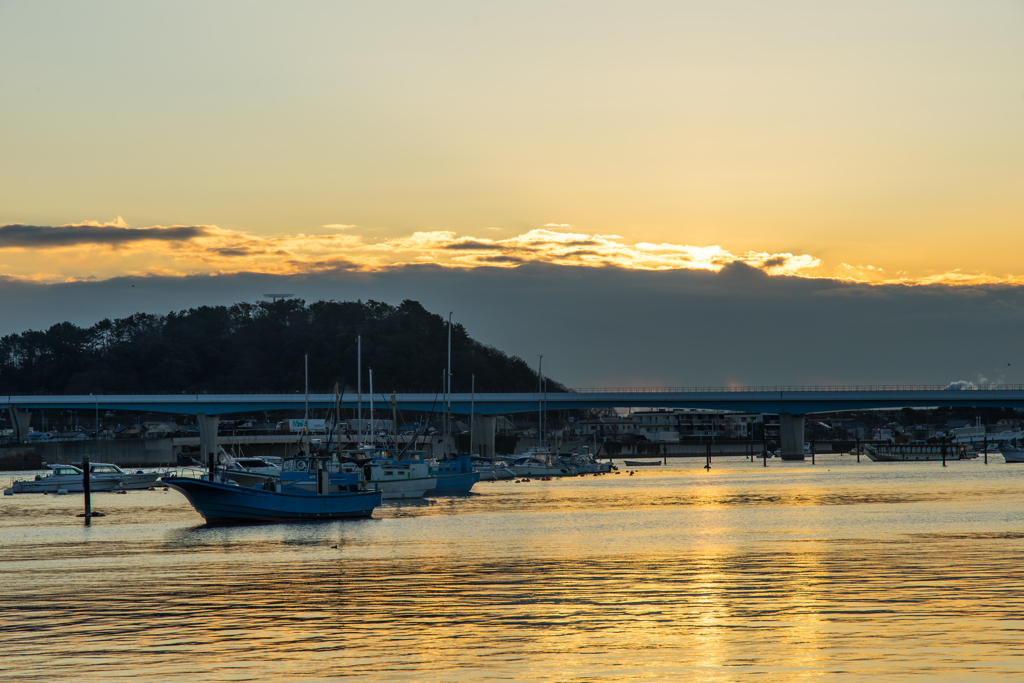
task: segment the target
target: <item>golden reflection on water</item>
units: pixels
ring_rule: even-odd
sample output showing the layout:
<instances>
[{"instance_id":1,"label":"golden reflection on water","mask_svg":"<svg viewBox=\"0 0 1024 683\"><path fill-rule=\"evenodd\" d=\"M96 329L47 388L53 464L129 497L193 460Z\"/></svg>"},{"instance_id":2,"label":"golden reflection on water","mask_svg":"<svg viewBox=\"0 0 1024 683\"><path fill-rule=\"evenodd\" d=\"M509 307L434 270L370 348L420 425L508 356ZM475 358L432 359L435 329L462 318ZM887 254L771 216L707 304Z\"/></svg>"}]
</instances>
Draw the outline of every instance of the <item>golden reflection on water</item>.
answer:
<instances>
[{"instance_id":1,"label":"golden reflection on water","mask_svg":"<svg viewBox=\"0 0 1024 683\"><path fill-rule=\"evenodd\" d=\"M383 506L367 521L207 529L178 494L155 492L94 496L94 506L109 513L87 530L73 516L81 503L76 497L5 497L0 504L0 675L22 680L282 680L473 681L510 680L607 681L1018 680L1024 667L1021 639L1024 577L1019 559L1024 546L1023 470L964 462L946 470L921 464L857 465L827 460L814 467L721 463L708 473L690 465L655 472L527 484L481 483L476 495Z\"/></svg>"}]
</instances>

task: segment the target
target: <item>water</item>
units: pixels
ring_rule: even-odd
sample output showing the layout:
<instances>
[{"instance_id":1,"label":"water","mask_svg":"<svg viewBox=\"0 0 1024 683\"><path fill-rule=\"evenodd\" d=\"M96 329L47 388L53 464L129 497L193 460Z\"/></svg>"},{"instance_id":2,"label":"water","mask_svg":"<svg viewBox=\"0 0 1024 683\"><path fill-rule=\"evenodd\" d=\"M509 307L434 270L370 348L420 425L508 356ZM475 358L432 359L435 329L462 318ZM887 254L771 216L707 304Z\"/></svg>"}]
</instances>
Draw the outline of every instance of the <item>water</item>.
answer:
<instances>
[{"instance_id":1,"label":"water","mask_svg":"<svg viewBox=\"0 0 1024 683\"><path fill-rule=\"evenodd\" d=\"M824 456L815 464L716 459L709 473L696 461L628 474L529 483L481 482L470 496L384 504L371 520L209 529L175 491L93 495L94 507L108 514L86 529L77 518L82 496L13 496L0 501L0 678L31 681L172 681L355 680L380 681L782 681L1019 680L1024 673L1024 499L1024 466L974 461L949 463L856 463L852 457Z\"/></svg>"}]
</instances>

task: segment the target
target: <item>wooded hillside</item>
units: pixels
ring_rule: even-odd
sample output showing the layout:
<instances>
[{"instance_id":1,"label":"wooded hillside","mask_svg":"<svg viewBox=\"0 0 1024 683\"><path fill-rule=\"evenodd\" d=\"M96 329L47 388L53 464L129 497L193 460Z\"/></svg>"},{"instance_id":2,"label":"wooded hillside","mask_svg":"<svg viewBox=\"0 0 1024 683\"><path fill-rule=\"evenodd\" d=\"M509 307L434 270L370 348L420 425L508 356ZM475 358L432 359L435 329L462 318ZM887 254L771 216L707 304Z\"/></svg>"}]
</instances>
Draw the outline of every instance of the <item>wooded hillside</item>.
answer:
<instances>
[{"instance_id":1,"label":"wooded hillside","mask_svg":"<svg viewBox=\"0 0 1024 683\"><path fill-rule=\"evenodd\" d=\"M202 307L160 315L141 313L117 320L105 319L86 329L64 321L44 331L32 330L0 338L0 394L60 393L98 394L150 392L161 393L295 392L304 390L303 355L309 353L310 391L329 392L337 381L356 387L356 335L362 335L363 392L368 392L368 369L373 368L375 392L438 392L447 358L447 326L444 317L426 311L418 302L407 300L396 306L373 301L361 302L318 301L307 306L301 299ZM472 340L460 324L452 328L453 392L469 392L471 375L476 375L476 391L536 391L537 372L522 359ZM549 379L548 390L561 392L565 387Z\"/></svg>"}]
</instances>

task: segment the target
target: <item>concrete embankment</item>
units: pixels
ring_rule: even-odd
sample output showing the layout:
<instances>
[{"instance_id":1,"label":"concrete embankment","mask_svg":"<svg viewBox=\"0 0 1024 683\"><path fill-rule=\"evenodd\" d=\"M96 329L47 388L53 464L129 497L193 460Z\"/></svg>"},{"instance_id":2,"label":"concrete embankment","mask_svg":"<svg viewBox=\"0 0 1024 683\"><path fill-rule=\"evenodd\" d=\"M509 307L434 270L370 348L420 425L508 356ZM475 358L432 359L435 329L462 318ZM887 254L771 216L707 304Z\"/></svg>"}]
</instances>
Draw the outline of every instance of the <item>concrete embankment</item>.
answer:
<instances>
[{"instance_id":1,"label":"concrete embankment","mask_svg":"<svg viewBox=\"0 0 1024 683\"><path fill-rule=\"evenodd\" d=\"M170 439L146 439L136 440L62 441L0 448L0 470L8 471L41 469L44 464L77 464L86 456L94 462L105 462L130 467L148 467L173 466L176 460Z\"/></svg>"}]
</instances>

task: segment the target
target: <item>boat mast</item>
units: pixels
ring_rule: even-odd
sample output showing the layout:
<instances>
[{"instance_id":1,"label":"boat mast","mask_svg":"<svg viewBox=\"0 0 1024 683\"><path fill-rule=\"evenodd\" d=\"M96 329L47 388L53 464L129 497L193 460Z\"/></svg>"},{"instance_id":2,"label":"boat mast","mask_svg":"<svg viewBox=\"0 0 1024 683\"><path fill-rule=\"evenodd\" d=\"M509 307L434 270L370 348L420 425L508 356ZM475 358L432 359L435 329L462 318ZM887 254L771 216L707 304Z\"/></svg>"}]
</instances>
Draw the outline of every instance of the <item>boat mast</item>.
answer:
<instances>
[{"instance_id":1,"label":"boat mast","mask_svg":"<svg viewBox=\"0 0 1024 683\"><path fill-rule=\"evenodd\" d=\"M543 356L539 354L538 371L538 412L539 418L538 441L539 446L543 448L543 399L542 360Z\"/></svg>"},{"instance_id":2,"label":"boat mast","mask_svg":"<svg viewBox=\"0 0 1024 683\"><path fill-rule=\"evenodd\" d=\"M469 454L471 457L474 446L474 419L475 397L475 374L471 374L471 399L470 422L470 443Z\"/></svg>"},{"instance_id":3,"label":"boat mast","mask_svg":"<svg viewBox=\"0 0 1024 683\"><path fill-rule=\"evenodd\" d=\"M370 424L371 446L375 446L374 422L375 414L374 416L373 395L373 390L372 367L369 369L370 411L371 416L370 419Z\"/></svg>"},{"instance_id":4,"label":"boat mast","mask_svg":"<svg viewBox=\"0 0 1024 683\"><path fill-rule=\"evenodd\" d=\"M450 311L448 323L447 356L446 385L446 439L445 450L446 459L450 458L451 452L451 375L451 333L452 325L451 321L452 315Z\"/></svg>"},{"instance_id":5,"label":"boat mast","mask_svg":"<svg viewBox=\"0 0 1024 683\"><path fill-rule=\"evenodd\" d=\"M393 391L391 398L391 402L393 422L393 440L396 453L398 453L398 441L397 418L396 396Z\"/></svg>"},{"instance_id":6,"label":"boat mast","mask_svg":"<svg viewBox=\"0 0 1024 683\"><path fill-rule=\"evenodd\" d=\"M309 455L309 446L310 442L309 435L309 389L308 366L308 352L304 357L305 387L305 398L304 421L304 431L306 438L306 454Z\"/></svg>"},{"instance_id":7,"label":"boat mast","mask_svg":"<svg viewBox=\"0 0 1024 683\"><path fill-rule=\"evenodd\" d=\"M361 380L361 334L357 338L357 381L358 403L357 419L356 422L359 435L359 439L360 445L363 441L362 436L363 432L362 421L362 403Z\"/></svg>"}]
</instances>

